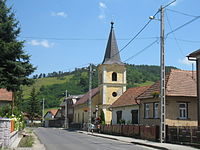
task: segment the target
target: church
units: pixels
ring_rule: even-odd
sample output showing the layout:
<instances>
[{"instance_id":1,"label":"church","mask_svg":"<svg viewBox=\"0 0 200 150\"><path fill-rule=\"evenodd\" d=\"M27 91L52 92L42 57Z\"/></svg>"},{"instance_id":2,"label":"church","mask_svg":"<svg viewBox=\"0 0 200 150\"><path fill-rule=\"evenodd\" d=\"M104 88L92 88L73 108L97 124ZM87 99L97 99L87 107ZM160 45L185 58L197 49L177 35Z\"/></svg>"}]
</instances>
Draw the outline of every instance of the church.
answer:
<instances>
[{"instance_id":1,"label":"church","mask_svg":"<svg viewBox=\"0 0 200 150\"><path fill-rule=\"evenodd\" d=\"M109 109L109 108L126 90L126 70L125 65L121 60L114 31L114 24L115 23L111 22L111 27L109 36L107 44L104 58L102 63L98 65L98 87L91 90L91 118L92 122L93 122L95 118L101 118L103 113L104 119L106 124L110 124L112 120L112 113ZM89 105L90 92L88 92L78 101L76 103L74 107L74 123L87 123L89 119L88 117L89 115Z\"/></svg>"}]
</instances>

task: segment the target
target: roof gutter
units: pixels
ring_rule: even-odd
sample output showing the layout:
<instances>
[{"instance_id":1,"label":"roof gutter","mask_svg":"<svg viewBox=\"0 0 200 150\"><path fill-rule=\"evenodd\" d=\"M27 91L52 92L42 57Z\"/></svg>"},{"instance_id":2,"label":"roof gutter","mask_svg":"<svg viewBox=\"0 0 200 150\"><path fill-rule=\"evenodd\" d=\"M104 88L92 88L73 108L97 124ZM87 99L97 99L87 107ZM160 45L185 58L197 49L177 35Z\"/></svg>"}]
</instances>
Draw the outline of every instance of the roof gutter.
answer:
<instances>
[{"instance_id":1,"label":"roof gutter","mask_svg":"<svg viewBox=\"0 0 200 150\"><path fill-rule=\"evenodd\" d=\"M196 57L186 56L187 57L189 61L196 61L198 59L194 58Z\"/></svg>"}]
</instances>

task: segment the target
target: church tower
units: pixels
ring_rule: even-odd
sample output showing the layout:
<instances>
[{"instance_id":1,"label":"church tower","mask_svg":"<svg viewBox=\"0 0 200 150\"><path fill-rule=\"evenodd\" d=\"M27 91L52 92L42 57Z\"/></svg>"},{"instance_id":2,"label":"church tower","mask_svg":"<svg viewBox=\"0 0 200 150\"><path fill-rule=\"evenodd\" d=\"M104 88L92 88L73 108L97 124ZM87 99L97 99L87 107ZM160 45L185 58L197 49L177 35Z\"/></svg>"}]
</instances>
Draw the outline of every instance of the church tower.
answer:
<instances>
[{"instance_id":1,"label":"church tower","mask_svg":"<svg viewBox=\"0 0 200 150\"><path fill-rule=\"evenodd\" d=\"M103 110L105 118L105 122L109 124L110 122L111 124L112 116L110 109L109 111L109 106L115 101L126 91L126 70L125 66L121 60L114 31L113 22L111 22L111 27L106 49L104 58L102 63L98 67L98 73L99 77L98 78L99 82L100 94L100 98L102 106L101 109Z\"/></svg>"}]
</instances>

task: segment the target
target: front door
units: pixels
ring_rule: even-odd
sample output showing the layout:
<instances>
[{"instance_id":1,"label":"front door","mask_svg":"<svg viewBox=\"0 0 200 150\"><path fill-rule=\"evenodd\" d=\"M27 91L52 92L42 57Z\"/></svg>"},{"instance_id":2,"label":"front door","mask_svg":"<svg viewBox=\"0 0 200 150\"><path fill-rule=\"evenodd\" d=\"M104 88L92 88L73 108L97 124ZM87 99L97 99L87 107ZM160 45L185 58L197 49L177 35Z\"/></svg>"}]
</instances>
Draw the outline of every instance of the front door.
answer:
<instances>
[{"instance_id":1,"label":"front door","mask_svg":"<svg viewBox=\"0 0 200 150\"><path fill-rule=\"evenodd\" d=\"M132 110L132 124L138 124L138 110Z\"/></svg>"}]
</instances>

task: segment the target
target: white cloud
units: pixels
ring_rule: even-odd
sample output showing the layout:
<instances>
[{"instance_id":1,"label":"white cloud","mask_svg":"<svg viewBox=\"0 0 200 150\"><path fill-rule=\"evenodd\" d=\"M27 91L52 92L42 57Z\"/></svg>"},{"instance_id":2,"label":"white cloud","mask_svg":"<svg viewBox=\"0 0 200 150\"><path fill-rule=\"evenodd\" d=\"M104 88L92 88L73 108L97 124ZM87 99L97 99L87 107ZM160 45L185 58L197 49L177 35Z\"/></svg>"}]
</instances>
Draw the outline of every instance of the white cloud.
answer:
<instances>
[{"instance_id":1,"label":"white cloud","mask_svg":"<svg viewBox=\"0 0 200 150\"><path fill-rule=\"evenodd\" d=\"M57 16L66 18L68 15L64 12L52 12L51 15L53 16Z\"/></svg>"},{"instance_id":2,"label":"white cloud","mask_svg":"<svg viewBox=\"0 0 200 150\"><path fill-rule=\"evenodd\" d=\"M192 61L189 61L187 57L186 57L182 59L179 59L179 63L185 65L190 65L195 62Z\"/></svg>"},{"instance_id":3,"label":"white cloud","mask_svg":"<svg viewBox=\"0 0 200 150\"><path fill-rule=\"evenodd\" d=\"M104 9L108 7L104 4L106 3L100 2L99 3L99 7L101 8L105 8Z\"/></svg>"},{"instance_id":4,"label":"white cloud","mask_svg":"<svg viewBox=\"0 0 200 150\"><path fill-rule=\"evenodd\" d=\"M105 14L101 14L97 17L100 19L105 19Z\"/></svg>"},{"instance_id":5,"label":"white cloud","mask_svg":"<svg viewBox=\"0 0 200 150\"><path fill-rule=\"evenodd\" d=\"M35 46L41 46L47 48L53 47L54 45L54 43L50 43L48 40L40 40L42 41L36 40L30 40L32 41L28 42L30 45Z\"/></svg>"},{"instance_id":6,"label":"white cloud","mask_svg":"<svg viewBox=\"0 0 200 150\"><path fill-rule=\"evenodd\" d=\"M100 20L107 18L106 17L105 10L107 7L105 3L101 2L99 2L99 5L100 13L98 17Z\"/></svg>"}]
</instances>

